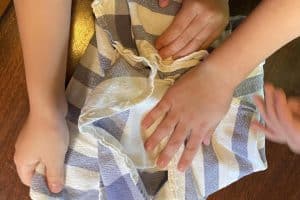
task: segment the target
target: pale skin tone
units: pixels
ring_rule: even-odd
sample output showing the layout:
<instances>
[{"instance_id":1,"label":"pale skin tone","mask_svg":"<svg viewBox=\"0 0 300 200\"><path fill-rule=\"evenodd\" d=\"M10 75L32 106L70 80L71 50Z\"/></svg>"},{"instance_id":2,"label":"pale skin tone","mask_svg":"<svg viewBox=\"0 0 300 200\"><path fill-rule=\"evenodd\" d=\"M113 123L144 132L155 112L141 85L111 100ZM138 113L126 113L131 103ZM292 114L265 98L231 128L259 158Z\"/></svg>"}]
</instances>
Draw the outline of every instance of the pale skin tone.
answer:
<instances>
[{"instance_id":1,"label":"pale skin tone","mask_svg":"<svg viewBox=\"0 0 300 200\"><path fill-rule=\"evenodd\" d=\"M198 67L187 73L177 82L170 88L162 99L153 110L148 113L144 119L142 124L145 130L160 116L164 116L164 118L155 131L148 139L145 143L145 148L150 151L159 143L162 138L170 136L169 141L158 157L157 163L159 167L165 167L187 138L187 144L178 164L178 169L183 172L191 163L202 142L208 145L212 132L228 110L234 88L262 61L288 42L300 36L300 1L296 0L264 0L260 4L237 30ZM296 125L291 132L299 137L299 130Z\"/></svg>"},{"instance_id":2,"label":"pale skin tone","mask_svg":"<svg viewBox=\"0 0 300 200\"><path fill-rule=\"evenodd\" d=\"M300 153L300 97L292 97L287 99L285 94L282 89L276 88L270 84L265 84L265 100L258 96L254 100L263 118L266 123L266 127L258 122L254 122L252 125L255 129L259 130L265 133L266 137L271 141L283 144L287 144L291 150L297 153Z\"/></svg>"},{"instance_id":3,"label":"pale skin tone","mask_svg":"<svg viewBox=\"0 0 300 200\"><path fill-rule=\"evenodd\" d=\"M300 28L300 2L296 0L287 0L283 2L279 0L266 0L258 7L238 30L200 66L195 68L189 73L185 74L166 94L160 102L146 117L142 123L145 128L151 125L158 116L162 115L166 116L154 133L146 142L145 147L150 150L165 136L171 135L169 142L158 158L158 165L163 168L169 161L186 138L190 138L178 166L183 172L190 164L201 143L209 144L210 137L219 122L228 110L234 88L239 84L256 65L286 43L299 36ZM23 49L30 106L30 113L16 144L15 162L21 179L24 184L29 185L36 165L41 161L46 167L46 175L49 187L52 192L60 192L64 183L64 158L68 143L68 131L64 118L66 114L66 101L64 95L64 81L69 29L71 0L61 1L62 0L43 1L29 0L25 1L15 0L16 9ZM156 45L162 57L179 57L187 54L197 49L205 47L218 36L228 21L226 7L222 6L223 1L191 0L185 0L180 14L173 23L178 25L171 27L157 40ZM187 24L183 24L186 13L193 13ZM210 10L206 15L197 12L196 5L203 10ZM168 0L160 0L160 4L163 8L168 5ZM198 15L203 19L208 15L207 20L196 21ZM185 27L181 33L177 27ZM273 34L276 29L281 34ZM226 59L234 56L235 59ZM225 17L220 21L220 16ZM222 91L212 93L210 91Z\"/></svg>"},{"instance_id":4,"label":"pale skin tone","mask_svg":"<svg viewBox=\"0 0 300 200\"><path fill-rule=\"evenodd\" d=\"M194 51L201 49L206 49L220 34L228 23L229 15L229 9L228 5L227 0L184 0L182 6L181 10L177 14L173 22L168 28L158 39L155 44L156 47L159 51L160 55L164 58L172 56L176 58L184 56ZM160 0L160 6L164 7L168 6L169 0Z\"/></svg>"},{"instance_id":5,"label":"pale skin tone","mask_svg":"<svg viewBox=\"0 0 300 200\"><path fill-rule=\"evenodd\" d=\"M65 119L67 108L64 92L66 64L67 53L71 10L71 0L53 0L49 1L27 0L14 0L15 5L23 51L26 75L26 79L29 98L30 110L29 115L19 135L16 145L16 150L14 158L19 176L22 182L29 186L36 166L40 162L44 164L46 168L47 181L50 189L54 192L60 192L64 183L64 159L69 140L69 134Z\"/></svg>"}]
</instances>

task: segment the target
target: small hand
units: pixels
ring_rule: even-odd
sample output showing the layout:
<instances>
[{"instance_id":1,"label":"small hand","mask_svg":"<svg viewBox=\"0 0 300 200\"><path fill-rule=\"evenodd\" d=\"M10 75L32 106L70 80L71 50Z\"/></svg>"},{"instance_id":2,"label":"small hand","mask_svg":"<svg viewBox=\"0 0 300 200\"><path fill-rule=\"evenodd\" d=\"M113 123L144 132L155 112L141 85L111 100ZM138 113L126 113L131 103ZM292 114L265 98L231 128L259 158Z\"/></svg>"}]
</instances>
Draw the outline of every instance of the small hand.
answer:
<instances>
[{"instance_id":1,"label":"small hand","mask_svg":"<svg viewBox=\"0 0 300 200\"><path fill-rule=\"evenodd\" d=\"M158 145L163 138L170 136L167 144L160 154L157 161L158 166L162 168L166 166L182 144L188 140L178 165L178 170L183 171L189 166L202 143L209 145L211 135L228 110L231 101L234 88L229 85L222 76L224 74L212 70L211 66L206 66L202 65L191 70L178 80L167 92L162 99L153 110L148 113L142 122L142 126L146 129L152 125L161 115L165 117L158 126L153 134L149 137L145 143L146 150L151 151Z\"/></svg>"},{"instance_id":2,"label":"small hand","mask_svg":"<svg viewBox=\"0 0 300 200\"><path fill-rule=\"evenodd\" d=\"M16 151L15 152L14 158L18 174L21 180L25 185L30 186L33 174L34 174L36 166L40 163L44 164L46 168L46 176L49 188L52 192L57 193L62 190L64 183L64 164L65 154L67 150L69 139L68 129L64 117L60 116L47 116L42 113L40 114L30 114L20 133L15 146Z\"/></svg>"},{"instance_id":3,"label":"small hand","mask_svg":"<svg viewBox=\"0 0 300 200\"><path fill-rule=\"evenodd\" d=\"M160 55L164 58L172 56L175 58L181 57L200 49L204 49L208 47L221 33L224 29L228 22L229 18L229 9L227 0L183 0L181 9L175 17L173 22L161 36L157 39L155 47L159 50ZM159 0L160 7L165 7L169 5L169 0Z\"/></svg>"},{"instance_id":4,"label":"small hand","mask_svg":"<svg viewBox=\"0 0 300 200\"><path fill-rule=\"evenodd\" d=\"M288 145L293 152L300 153L300 98L291 98L287 100L284 91L281 89L274 88L271 84L265 84L265 102L261 97L257 96L254 99L255 102L263 118L266 123L266 127L258 122L254 122L252 126L257 129L263 132L269 140L279 143L284 143Z\"/></svg>"}]
</instances>

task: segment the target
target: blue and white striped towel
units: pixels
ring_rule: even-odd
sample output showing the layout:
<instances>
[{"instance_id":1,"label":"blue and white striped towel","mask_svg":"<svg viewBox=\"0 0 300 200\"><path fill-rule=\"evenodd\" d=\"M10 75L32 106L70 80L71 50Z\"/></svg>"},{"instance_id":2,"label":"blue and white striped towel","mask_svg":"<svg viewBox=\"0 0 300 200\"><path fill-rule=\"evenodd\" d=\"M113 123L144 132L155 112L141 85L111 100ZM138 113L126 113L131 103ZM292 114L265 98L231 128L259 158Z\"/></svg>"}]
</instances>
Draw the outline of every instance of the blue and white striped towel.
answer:
<instances>
[{"instance_id":1,"label":"blue and white striped towel","mask_svg":"<svg viewBox=\"0 0 300 200\"><path fill-rule=\"evenodd\" d=\"M201 64L201 60L207 55L207 51L199 51L178 60L162 60L153 46L154 41L168 26L181 5L180 1L176 0L171 1L169 6L163 9L158 6L157 0L95 0L92 5L96 19L96 32L70 82L66 91L69 104L68 122L71 139L65 162L66 172L66 183L65 188L60 194L51 194L47 188L44 173L44 167L39 165L34 176L30 194L32 199L65 199L96 200L100 199L115 200L142 200L147 199L164 200L203 199L212 193L253 172L266 169L265 148L265 138L261 133L257 133L249 128L252 120L260 120L260 117L252 101L251 97L255 94L263 95L263 62L236 88L230 109L215 131L210 146L202 146L189 169L185 173L181 173L176 170L176 165L183 146L165 170L160 170L155 165L155 159L160 150L164 147L166 141L164 139L154 153L148 154L143 147L143 141L153 132L155 125L145 132L141 131L140 122L143 117L158 101L179 76L191 67ZM222 36L225 37L230 31L226 30ZM215 44L223 41L221 37Z\"/></svg>"}]
</instances>

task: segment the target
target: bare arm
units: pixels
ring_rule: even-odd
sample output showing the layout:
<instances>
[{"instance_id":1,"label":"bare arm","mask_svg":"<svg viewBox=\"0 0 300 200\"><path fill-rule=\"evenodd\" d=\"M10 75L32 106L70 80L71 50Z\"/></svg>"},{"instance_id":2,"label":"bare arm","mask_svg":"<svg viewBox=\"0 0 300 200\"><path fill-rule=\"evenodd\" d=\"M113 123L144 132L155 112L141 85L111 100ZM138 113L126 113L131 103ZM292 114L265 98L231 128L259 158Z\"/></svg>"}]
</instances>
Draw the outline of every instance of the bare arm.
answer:
<instances>
[{"instance_id":1,"label":"bare arm","mask_svg":"<svg viewBox=\"0 0 300 200\"><path fill-rule=\"evenodd\" d=\"M67 105L64 93L64 88L69 30L71 11L71 0L15 0L15 5L23 51L25 66L26 77L30 106L30 110L29 115L20 133L15 146L16 148L14 158L19 176L23 183L30 186L35 169L38 164L43 164L46 170L45 174L49 187L52 192L58 192L62 190L64 183L64 162L69 140L68 128L65 120L65 116L67 112Z\"/></svg>"},{"instance_id":2,"label":"bare arm","mask_svg":"<svg viewBox=\"0 0 300 200\"><path fill-rule=\"evenodd\" d=\"M249 72L263 60L287 43L300 36L300 0L287 0L283 1L277 0L263 0L261 3L238 29L233 33L229 39L208 58L207 63L212 66L215 66L215 69L229 75L227 80L232 80L232 84L235 86L246 77Z\"/></svg>"},{"instance_id":3,"label":"bare arm","mask_svg":"<svg viewBox=\"0 0 300 200\"><path fill-rule=\"evenodd\" d=\"M162 99L154 109L148 113L143 122L143 125L145 129L151 126L159 116L164 116L164 118L155 131L146 141L145 146L147 150L152 150L160 141L164 136L171 135L168 143L163 151L161 152L157 162L158 166L165 167L178 149L184 142L187 138L187 143L185 149L179 162L178 168L183 171L189 166L202 143L209 144L210 138L219 122L223 119L229 108L231 102L234 89L261 61L265 59L282 46L300 35L300 0L264 0L237 30L198 67L187 73L176 82L167 92Z\"/></svg>"},{"instance_id":4,"label":"bare arm","mask_svg":"<svg viewBox=\"0 0 300 200\"><path fill-rule=\"evenodd\" d=\"M67 52L71 11L71 0L53 0L49 1L31 0L14 0L23 50L26 74L26 78L30 103L30 108L32 112L38 112L48 107L50 112L65 109L64 85L65 77Z\"/></svg>"}]
</instances>

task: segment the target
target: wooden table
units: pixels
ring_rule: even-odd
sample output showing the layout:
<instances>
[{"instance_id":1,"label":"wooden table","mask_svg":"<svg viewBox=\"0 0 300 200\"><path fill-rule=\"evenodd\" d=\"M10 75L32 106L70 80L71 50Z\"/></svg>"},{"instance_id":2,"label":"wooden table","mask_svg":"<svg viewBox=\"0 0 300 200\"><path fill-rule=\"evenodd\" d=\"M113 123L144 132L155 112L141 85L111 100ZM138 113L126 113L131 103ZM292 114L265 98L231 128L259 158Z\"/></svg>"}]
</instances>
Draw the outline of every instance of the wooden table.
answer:
<instances>
[{"instance_id":1,"label":"wooden table","mask_svg":"<svg viewBox=\"0 0 300 200\"><path fill-rule=\"evenodd\" d=\"M0 19L1 17L5 11L10 2L10 0L1 0L0 3Z\"/></svg>"},{"instance_id":2,"label":"wooden table","mask_svg":"<svg viewBox=\"0 0 300 200\"><path fill-rule=\"evenodd\" d=\"M7 11L0 21L0 200L12 200L29 199L28 194L28 189L22 185L17 176L13 161L14 143L28 112L28 105L21 49L14 10L12 4L10 4ZM287 147L280 145L267 142L267 156L269 163L269 167L266 171L257 173L247 177L212 195L209 200L263 200L268 199L277 200L296 200L300 199L300 156L291 153ZM291 43L273 55L267 62L265 69L265 79L282 87L290 94L300 94L300 40L296 40ZM93 27L93 22L90 7L90 0L74 1L71 33L72 33L70 49L68 73L68 78L70 77L76 64L83 52L92 33ZM231 0L232 7L231 14L248 14L254 7L258 1L254 0L243 1L235 0Z\"/></svg>"}]
</instances>

